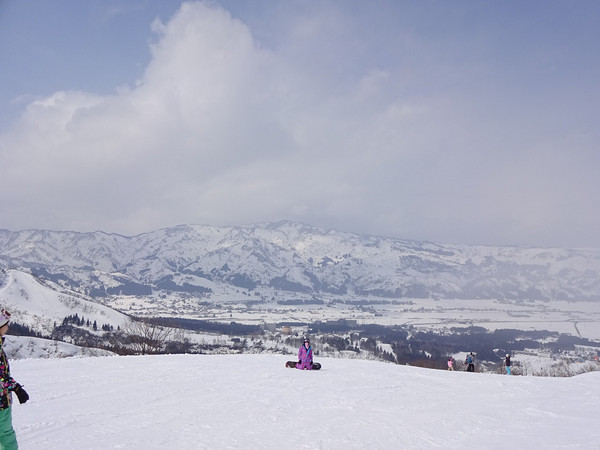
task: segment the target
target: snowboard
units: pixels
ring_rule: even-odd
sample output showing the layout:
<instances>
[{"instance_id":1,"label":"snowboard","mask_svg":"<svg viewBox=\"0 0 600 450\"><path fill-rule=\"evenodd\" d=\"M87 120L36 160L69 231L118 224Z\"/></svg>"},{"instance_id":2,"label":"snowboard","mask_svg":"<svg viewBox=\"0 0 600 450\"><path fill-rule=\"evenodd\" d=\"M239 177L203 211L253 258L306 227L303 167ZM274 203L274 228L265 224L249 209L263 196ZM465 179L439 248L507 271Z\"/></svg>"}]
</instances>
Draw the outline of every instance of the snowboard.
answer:
<instances>
[{"instance_id":1,"label":"snowboard","mask_svg":"<svg viewBox=\"0 0 600 450\"><path fill-rule=\"evenodd\" d=\"M295 361L287 361L285 366L288 368L296 368L297 362ZM321 364L319 363L314 362L313 365L312 370L320 370L321 368Z\"/></svg>"}]
</instances>

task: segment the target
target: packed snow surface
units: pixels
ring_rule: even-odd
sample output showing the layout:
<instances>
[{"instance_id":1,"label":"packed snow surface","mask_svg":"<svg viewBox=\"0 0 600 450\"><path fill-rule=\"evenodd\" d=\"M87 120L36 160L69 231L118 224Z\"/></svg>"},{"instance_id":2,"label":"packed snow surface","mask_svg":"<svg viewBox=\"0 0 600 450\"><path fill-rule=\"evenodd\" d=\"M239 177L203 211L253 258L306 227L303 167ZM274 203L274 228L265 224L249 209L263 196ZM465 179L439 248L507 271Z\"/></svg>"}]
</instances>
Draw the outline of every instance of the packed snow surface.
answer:
<instances>
[{"instance_id":1,"label":"packed snow surface","mask_svg":"<svg viewBox=\"0 0 600 450\"><path fill-rule=\"evenodd\" d=\"M286 355L169 355L164 356L106 357L14 360L11 373L30 393L31 401L13 406L13 421L21 448L26 450L139 449L274 449L289 448L312 449L406 449L451 448L504 449L508 448L581 449L600 448L600 371L569 378L540 378L432 370L363 360L321 359L322 371L303 371L285 368Z\"/></svg>"}]
</instances>

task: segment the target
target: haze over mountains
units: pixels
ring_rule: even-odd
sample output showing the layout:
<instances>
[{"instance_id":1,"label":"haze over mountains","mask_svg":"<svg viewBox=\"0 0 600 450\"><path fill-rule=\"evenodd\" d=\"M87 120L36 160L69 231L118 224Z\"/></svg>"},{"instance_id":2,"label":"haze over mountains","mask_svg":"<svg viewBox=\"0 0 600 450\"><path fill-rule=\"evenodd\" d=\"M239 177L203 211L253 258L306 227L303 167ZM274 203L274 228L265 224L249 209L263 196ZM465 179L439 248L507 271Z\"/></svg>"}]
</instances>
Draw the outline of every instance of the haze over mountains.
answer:
<instances>
[{"instance_id":1,"label":"haze over mountains","mask_svg":"<svg viewBox=\"0 0 600 450\"><path fill-rule=\"evenodd\" d=\"M416 298L595 301L600 299L600 249L526 248L442 244L354 234L285 221L244 226L226 226L181 225L129 237L97 231L88 233L40 230L10 231L0 229L0 266L8 268L24 268L67 287L98 297L114 294L147 295L162 292L186 292L210 298L219 287L251 291L257 296L271 295L275 292L282 298L292 299L302 294L318 298Z\"/></svg>"}]
</instances>

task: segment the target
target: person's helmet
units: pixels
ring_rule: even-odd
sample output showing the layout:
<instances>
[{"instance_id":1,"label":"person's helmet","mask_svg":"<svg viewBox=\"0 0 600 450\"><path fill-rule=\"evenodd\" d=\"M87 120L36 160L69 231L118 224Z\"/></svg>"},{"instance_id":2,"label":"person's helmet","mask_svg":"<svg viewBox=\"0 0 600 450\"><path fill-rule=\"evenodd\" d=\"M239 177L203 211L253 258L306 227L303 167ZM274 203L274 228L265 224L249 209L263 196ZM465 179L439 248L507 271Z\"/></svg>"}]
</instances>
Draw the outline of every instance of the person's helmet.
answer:
<instances>
[{"instance_id":1,"label":"person's helmet","mask_svg":"<svg viewBox=\"0 0 600 450\"><path fill-rule=\"evenodd\" d=\"M510 357L510 356L507 352L506 357Z\"/></svg>"}]
</instances>

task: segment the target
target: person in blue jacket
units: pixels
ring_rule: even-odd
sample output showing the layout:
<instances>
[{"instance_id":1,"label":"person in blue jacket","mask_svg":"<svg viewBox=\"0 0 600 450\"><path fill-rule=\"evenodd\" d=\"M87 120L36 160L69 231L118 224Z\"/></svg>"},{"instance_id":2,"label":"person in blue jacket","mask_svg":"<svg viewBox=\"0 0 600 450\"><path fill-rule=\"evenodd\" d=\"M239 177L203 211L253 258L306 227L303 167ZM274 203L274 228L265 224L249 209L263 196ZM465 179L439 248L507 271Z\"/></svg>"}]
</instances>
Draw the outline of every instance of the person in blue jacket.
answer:
<instances>
[{"instance_id":1,"label":"person in blue jacket","mask_svg":"<svg viewBox=\"0 0 600 450\"><path fill-rule=\"evenodd\" d=\"M474 372L474 355L472 352L467 355L465 362L467 364L467 368L466 371L469 372Z\"/></svg>"}]
</instances>

